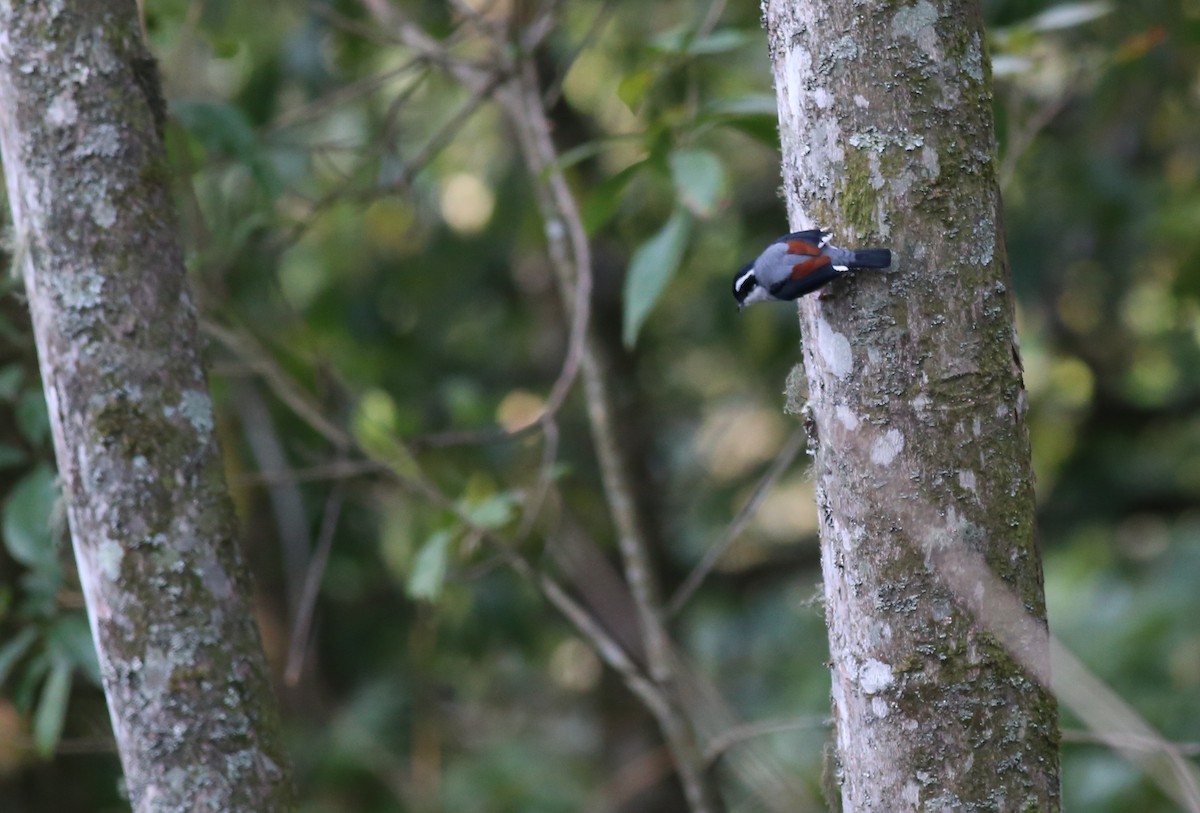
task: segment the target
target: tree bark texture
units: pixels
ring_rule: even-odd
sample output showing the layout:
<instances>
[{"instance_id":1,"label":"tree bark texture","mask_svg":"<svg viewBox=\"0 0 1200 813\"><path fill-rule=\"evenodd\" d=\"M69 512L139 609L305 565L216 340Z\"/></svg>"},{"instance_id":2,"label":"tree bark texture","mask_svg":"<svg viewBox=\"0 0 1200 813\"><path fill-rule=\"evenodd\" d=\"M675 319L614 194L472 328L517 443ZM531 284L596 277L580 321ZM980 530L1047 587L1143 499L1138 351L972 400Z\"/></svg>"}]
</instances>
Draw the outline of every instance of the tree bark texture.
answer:
<instances>
[{"instance_id":1,"label":"tree bark texture","mask_svg":"<svg viewBox=\"0 0 1200 813\"><path fill-rule=\"evenodd\" d=\"M225 487L192 304L189 300L169 189L161 132L165 113L156 66L143 45L134 0L63 0L55 3L0 3L0 144L15 229L15 254L22 266L72 535L113 725L131 800L136 811L280 811L292 808L292 794L276 706L252 612L246 573L237 545L237 522Z\"/></svg>"},{"instance_id":2,"label":"tree bark texture","mask_svg":"<svg viewBox=\"0 0 1200 813\"><path fill-rule=\"evenodd\" d=\"M1015 658L981 620L999 583L1045 628L1041 565L1035 537L1033 486L1023 387L995 169L990 77L978 0L764 1L779 106L785 190L793 228L832 228L837 244L851 247L890 246L895 257L890 272L865 272L831 285L825 298L807 297L799 304L814 452L842 803L845 811L1003 810L1053 811L1059 808L1056 703L1035 677L1048 660L1046 639L1028 640ZM984 561L1000 581L970 575L968 561Z\"/></svg>"}]
</instances>

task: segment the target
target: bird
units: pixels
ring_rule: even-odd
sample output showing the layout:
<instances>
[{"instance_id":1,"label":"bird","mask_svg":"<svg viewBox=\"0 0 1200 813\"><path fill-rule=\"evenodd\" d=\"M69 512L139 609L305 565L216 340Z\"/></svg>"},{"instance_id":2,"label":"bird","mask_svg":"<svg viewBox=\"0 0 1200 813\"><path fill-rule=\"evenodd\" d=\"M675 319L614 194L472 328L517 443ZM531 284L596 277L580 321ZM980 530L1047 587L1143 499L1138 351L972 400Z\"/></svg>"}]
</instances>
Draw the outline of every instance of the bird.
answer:
<instances>
[{"instance_id":1,"label":"bird","mask_svg":"<svg viewBox=\"0 0 1200 813\"><path fill-rule=\"evenodd\" d=\"M850 250L828 245L832 233L819 229L812 229L787 234L775 240L753 261L742 267L734 277L732 290L739 309L756 302L793 300L818 289L844 274L854 270L866 268L881 269L891 266L891 252L887 249Z\"/></svg>"}]
</instances>

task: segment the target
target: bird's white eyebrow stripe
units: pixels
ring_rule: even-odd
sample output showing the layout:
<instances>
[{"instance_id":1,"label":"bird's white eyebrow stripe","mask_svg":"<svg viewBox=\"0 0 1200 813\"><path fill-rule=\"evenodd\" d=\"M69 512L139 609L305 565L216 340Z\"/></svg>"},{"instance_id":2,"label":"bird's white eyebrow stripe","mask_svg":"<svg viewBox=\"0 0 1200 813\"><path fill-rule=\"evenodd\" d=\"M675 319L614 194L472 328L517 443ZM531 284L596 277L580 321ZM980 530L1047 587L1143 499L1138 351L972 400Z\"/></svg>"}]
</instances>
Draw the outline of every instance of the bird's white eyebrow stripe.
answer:
<instances>
[{"instance_id":1,"label":"bird's white eyebrow stripe","mask_svg":"<svg viewBox=\"0 0 1200 813\"><path fill-rule=\"evenodd\" d=\"M735 283L735 288L740 289L745 282L750 277L754 275L754 269L752 268L748 270L737 279Z\"/></svg>"}]
</instances>

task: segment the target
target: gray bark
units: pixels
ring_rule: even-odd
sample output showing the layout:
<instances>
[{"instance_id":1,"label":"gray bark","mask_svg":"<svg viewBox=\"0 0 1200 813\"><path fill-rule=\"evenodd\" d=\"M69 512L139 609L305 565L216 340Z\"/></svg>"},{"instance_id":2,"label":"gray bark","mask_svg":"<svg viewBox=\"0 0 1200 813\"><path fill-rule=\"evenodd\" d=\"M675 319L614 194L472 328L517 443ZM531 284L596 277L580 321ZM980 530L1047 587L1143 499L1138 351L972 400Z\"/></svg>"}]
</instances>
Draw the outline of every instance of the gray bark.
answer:
<instances>
[{"instance_id":1,"label":"gray bark","mask_svg":"<svg viewBox=\"0 0 1200 813\"><path fill-rule=\"evenodd\" d=\"M768 0L764 3L779 103L785 189L793 227L832 228L837 244L850 247L889 246L895 254L892 272L866 272L832 285L827 298L808 297L799 305L814 450L842 804L846 811L991 810L1053 811L1059 808L1056 704L1037 679L1048 659L1045 637L1024 640L1021 652L1008 651L986 620L998 584L1044 626L1045 613L1025 407L995 168L989 72L978 0L832 3L803 0ZM970 575L969 561L985 561L999 581Z\"/></svg>"},{"instance_id":2,"label":"gray bark","mask_svg":"<svg viewBox=\"0 0 1200 813\"><path fill-rule=\"evenodd\" d=\"M16 253L24 275L77 563L99 656L106 695L132 804L137 811L279 811L292 809L292 795L276 706L253 616L245 569L238 550L236 519L225 487L192 305L187 295L161 135L164 112L156 66L143 47L134 0L65 0L55 3L0 3L0 145L15 228Z\"/></svg>"}]
</instances>

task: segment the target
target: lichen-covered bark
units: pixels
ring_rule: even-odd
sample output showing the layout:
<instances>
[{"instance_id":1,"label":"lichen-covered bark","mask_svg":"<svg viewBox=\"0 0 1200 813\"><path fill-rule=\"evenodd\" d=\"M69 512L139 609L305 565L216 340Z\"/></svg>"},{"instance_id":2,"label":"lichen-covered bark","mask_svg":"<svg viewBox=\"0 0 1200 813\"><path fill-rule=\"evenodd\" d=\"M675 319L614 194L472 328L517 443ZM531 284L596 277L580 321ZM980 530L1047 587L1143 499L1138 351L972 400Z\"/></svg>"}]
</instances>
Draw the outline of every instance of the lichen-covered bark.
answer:
<instances>
[{"instance_id":1,"label":"lichen-covered bark","mask_svg":"<svg viewBox=\"0 0 1200 813\"><path fill-rule=\"evenodd\" d=\"M161 128L163 110L156 69L141 41L134 0L63 0L51 3L0 3L0 145L15 228L15 253L22 263L73 541L130 798L136 811L283 811L293 806L278 717L253 616L233 515L213 434L213 414L201 361L195 313L186 291L182 258L166 183Z\"/></svg>"},{"instance_id":2,"label":"lichen-covered bark","mask_svg":"<svg viewBox=\"0 0 1200 813\"><path fill-rule=\"evenodd\" d=\"M995 583L962 570L981 557L1035 618L1045 616L1025 407L995 173L990 83L978 0L856 1L768 0L764 4L778 93L785 187L793 227L830 227L841 246L889 246L895 255L891 272L863 273L831 287L828 298L802 300L800 314L814 445L842 801L846 811L987 810L1054 811L1059 805L1056 708L1052 697L1021 664L1045 665L1046 641L1028 641L1016 660L983 621Z\"/></svg>"}]
</instances>

